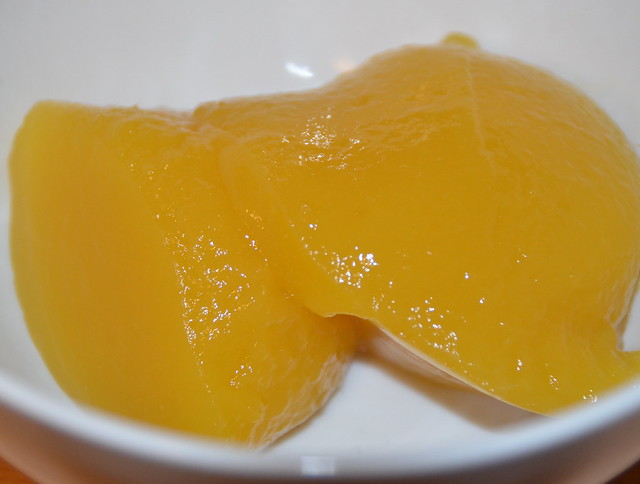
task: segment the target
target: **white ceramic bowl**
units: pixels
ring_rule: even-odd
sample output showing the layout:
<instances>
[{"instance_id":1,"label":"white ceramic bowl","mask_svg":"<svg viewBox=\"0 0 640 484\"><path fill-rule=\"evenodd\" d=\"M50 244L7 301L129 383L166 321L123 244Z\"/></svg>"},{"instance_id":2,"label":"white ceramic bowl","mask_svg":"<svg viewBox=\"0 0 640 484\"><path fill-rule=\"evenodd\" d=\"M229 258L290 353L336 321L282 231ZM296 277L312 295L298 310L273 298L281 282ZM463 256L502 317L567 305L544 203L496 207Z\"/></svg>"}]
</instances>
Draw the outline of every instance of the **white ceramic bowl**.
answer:
<instances>
[{"instance_id":1,"label":"white ceramic bowl","mask_svg":"<svg viewBox=\"0 0 640 484\"><path fill-rule=\"evenodd\" d=\"M640 142L640 57L636 51L640 41L640 4L636 1L376 1L94 2L72 1L45 2L0 0L0 160L6 161L11 140L28 108L38 99L51 98L92 103L190 108L203 101L230 96L300 89L316 86L377 52L408 43L435 43L451 30L473 34L485 48L543 66L582 87L618 121L634 144ZM399 478L433 482L604 482L640 457L640 390L629 385L592 406L576 409L554 419L535 417L484 397L423 382L373 362L359 361L353 366L342 389L320 415L266 452L252 453L224 447L215 442L150 428L76 405L58 389L30 341L14 293L7 241L9 192L4 165L0 181L0 455L39 481L55 483L90 482L242 482L260 479L281 480L331 476L338 480L355 478L393 482ZM626 338L630 347L640 347L640 338L634 319Z\"/></svg>"}]
</instances>

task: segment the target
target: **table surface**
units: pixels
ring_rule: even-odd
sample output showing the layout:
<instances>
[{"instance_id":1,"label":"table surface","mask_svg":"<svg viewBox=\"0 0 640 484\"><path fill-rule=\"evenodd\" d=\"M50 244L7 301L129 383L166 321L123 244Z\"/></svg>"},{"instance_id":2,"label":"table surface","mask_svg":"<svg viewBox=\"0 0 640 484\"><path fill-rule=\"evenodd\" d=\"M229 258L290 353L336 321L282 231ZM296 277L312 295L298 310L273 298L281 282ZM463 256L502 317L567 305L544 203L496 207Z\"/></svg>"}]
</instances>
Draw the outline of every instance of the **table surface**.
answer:
<instances>
[{"instance_id":1,"label":"table surface","mask_svg":"<svg viewBox=\"0 0 640 484\"><path fill-rule=\"evenodd\" d=\"M35 482L27 477L22 473L17 470L11 466L4 460L0 459L0 484L35 484Z\"/></svg>"},{"instance_id":2,"label":"table surface","mask_svg":"<svg viewBox=\"0 0 640 484\"><path fill-rule=\"evenodd\" d=\"M35 484L37 483L14 468L5 461L0 458L0 484ZM636 484L640 483L640 462L639 462L608 483L606 484Z\"/></svg>"}]
</instances>

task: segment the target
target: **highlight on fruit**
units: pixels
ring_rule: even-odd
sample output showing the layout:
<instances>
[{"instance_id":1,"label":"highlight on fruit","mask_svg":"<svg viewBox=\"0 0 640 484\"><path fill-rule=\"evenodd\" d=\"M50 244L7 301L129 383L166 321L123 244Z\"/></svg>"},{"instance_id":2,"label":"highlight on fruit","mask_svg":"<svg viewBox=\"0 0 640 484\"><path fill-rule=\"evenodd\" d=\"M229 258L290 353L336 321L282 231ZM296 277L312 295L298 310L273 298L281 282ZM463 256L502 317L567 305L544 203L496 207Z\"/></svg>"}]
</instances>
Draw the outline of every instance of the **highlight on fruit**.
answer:
<instances>
[{"instance_id":1,"label":"highlight on fruit","mask_svg":"<svg viewBox=\"0 0 640 484\"><path fill-rule=\"evenodd\" d=\"M268 445L321 410L340 385L352 359L362 347L401 366L410 360L414 366L524 409L547 415L580 402L595 402L608 391L640 374L640 353L621 350L619 342L640 273L640 166L634 149L614 122L577 88L541 69L481 50L471 39L457 33L435 46L408 46L383 53L320 88L301 92L206 102L190 112L90 106L54 101L41 101L32 108L16 136L9 162L12 196L11 247L16 289L32 339L59 385L77 401L133 419L249 447Z\"/></svg>"}]
</instances>

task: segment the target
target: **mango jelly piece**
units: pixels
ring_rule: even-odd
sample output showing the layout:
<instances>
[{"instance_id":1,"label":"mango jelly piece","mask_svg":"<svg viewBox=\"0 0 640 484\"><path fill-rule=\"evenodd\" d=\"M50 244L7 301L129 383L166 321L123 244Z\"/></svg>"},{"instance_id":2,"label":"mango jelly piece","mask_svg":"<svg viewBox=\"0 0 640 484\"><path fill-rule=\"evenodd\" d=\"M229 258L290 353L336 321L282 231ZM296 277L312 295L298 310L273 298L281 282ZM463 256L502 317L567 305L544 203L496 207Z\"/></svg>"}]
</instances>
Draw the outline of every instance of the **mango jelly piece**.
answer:
<instances>
[{"instance_id":1,"label":"mango jelly piece","mask_svg":"<svg viewBox=\"0 0 640 484\"><path fill-rule=\"evenodd\" d=\"M221 177L215 163L217 143L225 143L216 130L199 128L185 115L116 108L102 109L44 101L32 109L17 136L10 162L13 193L12 250L17 290L31 334L46 363L63 389L79 401L148 422L255 446L268 443L315 412L338 386L355 344L347 318L324 319L313 314L286 295L272 276L263 255L239 223L221 186Z\"/></svg>"},{"instance_id":2,"label":"mango jelly piece","mask_svg":"<svg viewBox=\"0 0 640 484\"><path fill-rule=\"evenodd\" d=\"M205 104L196 110L195 117L229 133L236 140L225 147L219 160L237 211L252 220L256 237L277 269L283 283L313 311L321 315L348 314L369 320L425 361L476 388L518 406L545 413L582 400L595 401L604 390L640 373L639 353L619 351L616 330L623 326L640 268L640 174L637 157L619 129L595 104L568 84L536 68L453 42L435 47L408 47L380 55L360 68L315 91Z\"/></svg>"}]
</instances>

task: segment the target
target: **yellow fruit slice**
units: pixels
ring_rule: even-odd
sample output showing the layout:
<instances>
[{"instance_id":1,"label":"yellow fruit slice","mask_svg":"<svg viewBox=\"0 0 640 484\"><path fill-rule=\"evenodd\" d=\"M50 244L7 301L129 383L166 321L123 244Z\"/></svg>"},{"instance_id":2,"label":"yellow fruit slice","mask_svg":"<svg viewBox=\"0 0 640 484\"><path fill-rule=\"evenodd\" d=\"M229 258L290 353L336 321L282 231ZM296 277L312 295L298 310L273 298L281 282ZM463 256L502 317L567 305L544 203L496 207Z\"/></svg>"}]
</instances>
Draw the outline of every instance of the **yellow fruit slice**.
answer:
<instances>
[{"instance_id":1,"label":"yellow fruit slice","mask_svg":"<svg viewBox=\"0 0 640 484\"><path fill-rule=\"evenodd\" d=\"M320 319L287 295L275 280L261 252L238 221L223 188L215 160L225 140L218 131L196 126L186 115L146 112L136 109L101 109L45 101L33 107L17 136L10 163L13 195L12 248L17 290L31 333L49 368L64 390L80 401L147 422L254 446L266 444L315 413L339 384L355 344L348 318Z\"/></svg>"},{"instance_id":2,"label":"yellow fruit slice","mask_svg":"<svg viewBox=\"0 0 640 484\"><path fill-rule=\"evenodd\" d=\"M540 70L457 43L432 47L410 47L383 54L359 69L316 91L210 103L196 110L196 119L229 133L234 139L220 154L221 170L238 212L253 222L256 239L272 262L282 283L313 311L321 315L347 314L370 320L394 339L428 362L472 386L508 402L538 412L550 412L577 401L595 401L604 390L639 373L639 353L624 353L618 348L616 328L624 322L640 268L640 174L637 157L619 129L596 105L569 85Z\"/></svg>"}]
</instances>

